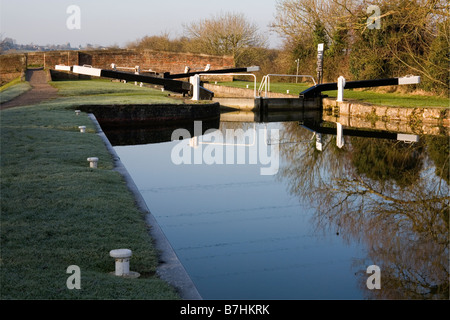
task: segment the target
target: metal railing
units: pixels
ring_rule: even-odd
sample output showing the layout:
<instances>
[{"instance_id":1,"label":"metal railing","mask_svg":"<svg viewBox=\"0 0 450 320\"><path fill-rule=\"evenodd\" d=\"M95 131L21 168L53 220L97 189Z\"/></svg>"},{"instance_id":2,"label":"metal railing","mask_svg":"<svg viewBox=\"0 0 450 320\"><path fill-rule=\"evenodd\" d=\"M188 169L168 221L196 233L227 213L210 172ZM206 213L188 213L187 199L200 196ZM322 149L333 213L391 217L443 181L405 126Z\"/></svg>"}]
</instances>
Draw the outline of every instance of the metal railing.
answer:
<instances>
[{"instance_id":1,"label":"metal railing","mask_svg":"<svg viewBox=\"0 0 450 320\"><path fill-rule=\"evenodd\" d=\"M299 75L279 74L268 74L263 77L258 91L259 96L264 89L265 93L265 97L267 97L268 93L269 91L270 93L270 77L272 76L285 77L306 78L311 78L315 86L316 82L313 76L309 75Z\"/></svg>"},{"instance_id":2,"label":"metal railing","mask_svg":"<svg viewBox=\"0 0 450 320\"><path fill-rule=\"evenodd\" d=\"M260 96L257 93L257 88L256 90L257 85L257 81L256 75L247 73L221 73L223 74L217 73L218 74L210 73L202 73L198 75L201 76L223 76L227 75L234 76L252 76L254 80L254 97L256 98Z\"/></svg>"}]
</instances>

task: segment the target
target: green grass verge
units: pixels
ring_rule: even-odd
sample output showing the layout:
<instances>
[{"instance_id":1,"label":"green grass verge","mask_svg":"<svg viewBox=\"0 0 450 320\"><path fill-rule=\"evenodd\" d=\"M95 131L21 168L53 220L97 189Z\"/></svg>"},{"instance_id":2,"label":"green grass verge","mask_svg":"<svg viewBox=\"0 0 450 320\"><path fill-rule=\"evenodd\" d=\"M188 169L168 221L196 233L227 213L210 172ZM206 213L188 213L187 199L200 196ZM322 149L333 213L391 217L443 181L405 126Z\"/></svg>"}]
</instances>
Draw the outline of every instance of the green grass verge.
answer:
<instances>
[{"instance_id":1,"label":"green grass verge","mask_svg":"<svg viewBox=\"0 0 450 320\"><path fill-rule=\"evenodd\" d=\"M95 87L99 94L90 96L67 96L34 106L20 107L3 110L0 115L1 143L0 175L1 199L1 275L1 299L180 299L174 289L155 275L158 258L143 215L136 206L134 198L120 174L113 170L113 161L102 140L95 132L95 127L85 113L77 117L73 111L78 104L94 101L106 103L133 98L126 93L114 92L110 83L82 82L62 82L55 85L70 95L71 89L78 86L80 95L83 91L82 86ZM109 250L127 247L134 252L130 262L131 270L142 274L139 279L123 279L109 274L114 271L114 259L109 256ZM81 289L68 289L66 283L69 275L66 271L70 265L78 265L81 271ZM147 102L152 102L152 91L156 100L164 98L155 90L139 88L147 91ZM86 159L92 156L99 157L98 169L91 169ZM79 132L79 125L85 125L88 131L84 134ZM119 94L111 97L106 94Z\"/></svg>"},{"instance_id":2,"label":"green grass verge","mask_svg":"<svg viewBox=\"0 0 450 320\"><path fill-rule=\"evenodd\" d=\"M88 104L92 103L105 104L129 104L152 103L168 103L172 104L183 103L183 100L170 98L167 92L163 92L152 88L136 86L131 83L112 82L108 80L87 80L83 81L54 81L49 83L58 89L59 94L66 97L65 101L74 101L73 97L77 97L76 101L80 104Z\"/></svg>"},{"instance_id":3,"label":"green grass verge","mask_svg":"<svg viewBox=\"0 0 450 320\"><path fill-rule=\"evenodd\" d=\"M20 78L18 78L14 80L5 85L0 88L0 103L4 103L13 99L26 92L31 89L31 85L27 82L24 82L20 81Z\"/></svg>"},{"instance_id":4,"label":"green grass verge","mask_svg":"<svg viewBox=\"0 0 450 320\"><path fill-rule=\"evenodd\" d=\"M344 100L346 99L355 100L376 105L386 106L419 108L432 107L450 107L450 99L443 97L396 93L381 93L368 90L344 90ZM337 98L337 91L323 92L332 98Z\"/></svg>"},{"instance_id":5,"label":"green grass verge","mask_svg":"<svg viewBox=\"0 0 450 320\"><path fill-rule=\"evenodd\" d=\"M435 96L429 96L412 94L392 93L382 93L368 90L344 90L344 99L368 103L376 105L406 107L450 107L450 99L445 97ZM312 84L304 83L294 84L296 83L279 83L273 82L271 85L271 92L285 93L289 90L290 94L297 95L304 90L312 86ZM231 82L222 82L217 84L221 85L242 88L246 88L246 85L249 85L249 89L253 89L255 83L244 81L235 81ZM323 93L332 98L337 98L337 90L333 91L327 91ZM261 84L257 83L257 90Z\"/></svg>"},{"instance_id":6,"label":"green grass verge","mask_svg":"<svg viewBox=\"0 0 450 320\"><path fill-rule=\"evenodd\" d=\"M12 86L13 86L22 82L22 81L21 77L18 77L5 84L0 87L0 92L1 92L7 89Z\"/></svg>"}]
</instances>

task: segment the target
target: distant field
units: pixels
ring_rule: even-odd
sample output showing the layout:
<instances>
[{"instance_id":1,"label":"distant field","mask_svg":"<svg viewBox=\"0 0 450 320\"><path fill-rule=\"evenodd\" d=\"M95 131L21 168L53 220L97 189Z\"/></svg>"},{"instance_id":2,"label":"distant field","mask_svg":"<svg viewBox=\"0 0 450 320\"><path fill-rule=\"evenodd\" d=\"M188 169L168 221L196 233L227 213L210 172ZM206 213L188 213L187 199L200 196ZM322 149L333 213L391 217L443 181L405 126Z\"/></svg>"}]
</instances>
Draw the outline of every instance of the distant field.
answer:
<instances>
[{"instance_id":1,"label":"distant field","mask_svg":"<svg viewBox=\"0 0 450 320\"><path fill-rule=\"evenodd\" d=\"M450 107L450 99L443 97L411 94L391 93L382 93L373 91L368 89L369 90L344 90L344 99L356 100L377 105L408 107ZM314 84L312 83L271 83L270 92L287 93L288 89L290 94L297 95ZM221 82L217 84L220 85L240 88L244 88L248 85L250 90L254 88L254 83L246 81L234 81L232 82ZM324 92L325 94L332 98L337 97L337 90ZM257 85L257 89L259 88L260 84L258 81Z\"/></svg>"}]
</instances>

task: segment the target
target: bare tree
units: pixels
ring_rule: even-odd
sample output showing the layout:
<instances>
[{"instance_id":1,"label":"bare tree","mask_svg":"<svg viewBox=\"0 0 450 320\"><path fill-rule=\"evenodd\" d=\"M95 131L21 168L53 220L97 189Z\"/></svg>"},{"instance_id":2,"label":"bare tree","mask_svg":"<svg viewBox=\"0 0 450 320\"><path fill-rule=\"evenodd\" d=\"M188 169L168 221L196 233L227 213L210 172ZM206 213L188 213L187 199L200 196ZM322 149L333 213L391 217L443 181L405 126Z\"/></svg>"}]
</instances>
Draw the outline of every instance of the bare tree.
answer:
<instances>
[{"instance_id":1,"label":"bare tree","mask_svg":"<svg viewBox=\"0 0 450 320\"><path fill-rule=\"evenodd\" d=\"M449 5L447 0L417 0L413 1L395 0L278 0L275 20L271 27L285 39L286 48L298 56L302 55L311 57L316 53L311 49L314 39L315 27L319 24L323 26L330 49L334 46L339 50L325 52L329 56L339 54L343 49L351 55L349 68L340 67L339 73L344 74L348 71L356 78L364 78L385 77L413 73L423 76L423 88L438 93L448 94L449 70L449 62L448 46L450 42L449 25ZM380 30L370 30L368 21L372 14L367 11L372 4L380 9L378 18L381 23ZM328 59L327 71L334 69L336 62L332 59ZM339 40L343 37L335 37L340 34L345 35L347 43L339 46ZM307 65L313 62L305 58L303 63ZM340 56L339 59L340 65L345 66Z\"/></svg>"},{"instance_id":2,"label":"bare tree","mask_svg":"<svg viewBox=\"0 0 450 320\"><path fill-rule=\"evenodd\" d=\"M345 23L354 22L357 10L361 7L361 0L278 0L276 7L276 15L272 27L278 34L286 39L302 37L311 33L314 29L315 24L319 21L324 25L327 36L331 38L334 31Z\"/></svg>"},{"instance_id":3,"label":"bare tree","mask_svg":"<svg viewBox=\"0 0 450 320\"><path fill-rule=\"evenodd\" d=\"M170 39L170 36L168 32L164 32L159 35L150 36L146 36L142 38L132 42L128 43L127 47L130 48L141 50L145 49L149 49L157 51L167 51L182 52L186 51L186 44L188 41L187 39L183 38Z\"/></svg>"},{"instance_id":4,"label":"bare tree","mask_svg":"<svg viewBox=\"0 0 450 320\"><path fill-rule=\"evenodd\" d=\"M204 19L200 21L193 22L184 26L186 36L192 40L192 46L196 46L193 51L202 52L210 54L223 55L230 55L234 57L236 65L239 65L245 51L251 48L266 46L266 40L264 36L260 34L257 25L248 21L243 14L225 13L208 19Z\"/></svg>"}]
</instances>

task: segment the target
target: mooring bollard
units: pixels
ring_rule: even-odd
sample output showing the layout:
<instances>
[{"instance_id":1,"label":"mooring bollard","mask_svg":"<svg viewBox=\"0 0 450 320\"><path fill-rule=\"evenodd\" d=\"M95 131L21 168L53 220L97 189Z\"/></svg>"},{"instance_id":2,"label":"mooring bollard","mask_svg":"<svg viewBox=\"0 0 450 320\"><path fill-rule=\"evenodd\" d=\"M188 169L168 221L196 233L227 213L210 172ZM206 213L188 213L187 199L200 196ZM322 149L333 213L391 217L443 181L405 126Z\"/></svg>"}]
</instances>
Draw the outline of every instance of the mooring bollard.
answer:
<instances>
[{"instance_id":1,"label":"mooring bollard","mask_svg":"<svg viewBox=\"0 0 450 320\"><path fill-rule=\"evenodd\" d=\"M90 168L97 168L97 164L99 159L96 157L91 157L87 158L87 161L91 162L90 163Z\"/></svg>"},{"instance_id":2,"label":"mooring bollard","mask_svg":"<svg viewBox=\"0 0 450 320\"><path fill-rule=\"evenodd\" d=\"M80 115L81 111L82 110L75 110L75 114L78 115Z\"/></svg>"},{"instance_id":3,"label":"mooring bollard","mask_svg":"<svg viewBox=\"0 0 450 320\"><path fill-rule=\"evenodd\" d=\"M85 133L86 127L87 126L81 126L77 127L79 128L81 133Z\"/></svg>"},{"instance_id":4,"label":"mooring bollard","mask_svg":"<svg viewBox=\"0 0 450 320\"><path fill-rule=\"evenodd\" d=\"M139 277L139 273L130 271L130 264L129 262L132 255L132 251L128 249L116 249L110 251L110 256L114 258L115 258L115 270L114 274L117 276L126 277L130 277L134 278Z\"/></svg>"}]
</instances>

